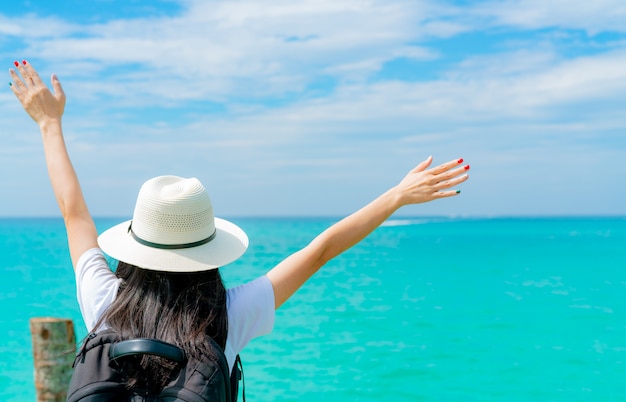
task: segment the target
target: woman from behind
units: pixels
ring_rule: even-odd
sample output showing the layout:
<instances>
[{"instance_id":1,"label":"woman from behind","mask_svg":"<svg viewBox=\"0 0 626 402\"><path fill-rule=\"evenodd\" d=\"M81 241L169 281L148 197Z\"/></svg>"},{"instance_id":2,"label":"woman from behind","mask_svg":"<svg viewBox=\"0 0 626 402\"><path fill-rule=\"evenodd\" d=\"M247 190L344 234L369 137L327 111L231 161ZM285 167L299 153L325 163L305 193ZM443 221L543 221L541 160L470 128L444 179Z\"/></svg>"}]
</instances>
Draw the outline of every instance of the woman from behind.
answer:
<instances>
[{"instance_id":1,"label":"woman from behind","mask_svg":"<svg viewBox=\"0 0 626 402\"><path fill-rule=\"evenodd\" d=\"M80 185L65 146L62 121L66 98L58 78L52 75L52 92L48 89L30 63L23 61L10 70L12 90L26 111L40 128L49 176L67 231L69 249L76 276L79 306L88 330L113 329L122 339L153 338L177 345L189 356L202 356L209 353L208 338L215 340L223 349L231 372L237 355L251 339L269 333L273 327L274 312L316 272L330 260L359 242L404 205L415 204L458 195L460 191L451 189L467 180L469 166L459 159L431 168L432 157L420 163L396 185L362 208L326 229L300 250L281 261L265 275L235 288L225 290L218 269L239 258L249 245L245 232L232 223L214 216L210 198L198 179L163 176L148 180L140 189L132 220L115 225L99 236L84 199ZM165 364L160 357L149 357L133 363L126 369L128 386L157 390L167 383L177 368L175 364ZM104 253L120 262L114 274L108 265Z\"/></svg>"}]
</instances>

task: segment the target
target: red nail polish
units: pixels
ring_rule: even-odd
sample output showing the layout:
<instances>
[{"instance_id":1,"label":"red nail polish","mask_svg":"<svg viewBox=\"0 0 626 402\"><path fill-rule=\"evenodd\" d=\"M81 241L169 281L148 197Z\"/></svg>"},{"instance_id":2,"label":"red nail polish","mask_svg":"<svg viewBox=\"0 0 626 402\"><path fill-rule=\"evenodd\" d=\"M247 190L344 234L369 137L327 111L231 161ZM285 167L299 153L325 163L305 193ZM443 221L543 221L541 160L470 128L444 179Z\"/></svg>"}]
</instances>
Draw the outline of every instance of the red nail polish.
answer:
<instances>
[{"instance_id":1,"label":"red nail polish","mask_svg":"<svg viewBox=\"0 0 626 402\"><path fill-rule=\"evenodd\" d=\"M461 159L458 159L457 163L459 164L463 163L464 159L463 161L463 158L459 158Z\"/></svg>"},{"instance_id":2,"label":"red nail polish","mask_svg":"<svg viewBox=\"0 0 626 402\"><path fill-rule=\"evenodd\" d=\"M15 60L14 64L17 68L19 65L20 64L16 61Z\"/></svg>"},{"instance_id":3,"label":"red nail polish","mask_svg":"<svg viewBox=\"0 0 626 402\"><path fill-rule=\"evenodd\" d=\"M23 65L26 65L28 63L26 62L28 61L24 60L22 61Z\"/></svg>"},{"instance_id":4,"label":"red nail polish","mask_svg":"<svg viewBox=\"0 0 626 402\"><path fill-rule=\"evenodd\" d=\"M468 166L467 164L464 168L464 170L469 170L470 168L469 164Z\"/></svg>"}]
</instances>

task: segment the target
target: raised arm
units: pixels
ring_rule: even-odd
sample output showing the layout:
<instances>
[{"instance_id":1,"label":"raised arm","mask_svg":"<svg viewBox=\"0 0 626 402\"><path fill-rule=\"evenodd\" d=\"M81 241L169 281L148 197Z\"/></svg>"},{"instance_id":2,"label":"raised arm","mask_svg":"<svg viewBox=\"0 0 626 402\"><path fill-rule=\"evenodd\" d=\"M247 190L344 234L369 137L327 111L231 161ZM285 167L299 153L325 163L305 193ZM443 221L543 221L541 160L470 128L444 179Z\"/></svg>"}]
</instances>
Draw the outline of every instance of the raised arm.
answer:
<instances>
[{"instance_id":1,"label":"raised arm","mask_svg":"<svg viewBox=\"0 0 626 402\"><path fill-rule=\"evenodd\" d=\"M75 172L66 149L62 129L62 117L64 110L66 98L58 78L53 74L52 80L53 93L49 90L29 63L23 61L22 63L14 62L19 74L11 68L10 73L13 80L10 85L12 90L25 110L38 125L41 131L48 172L55 196L65 222L71 258L74 268L81 254L90 248L97 246L97 232L91 216L88 210Z\"/></svg>"},{"instance_id":2,"label":"raised arm","mask_svg":"<svg viewBox=\"0 0 626 402\"><path fill-rule=\"evenodd\" d=\"M451 161L428 170L433 158L429 157L406 175L398 185L392 188L361 209L328 228L304 248L288 257L266 274L274 286L275 308L279 307L290 297L316 272L330 260L362 240L401 207L405 205L421 203L458 195L459 191L449 189L467 180L468 176L465 172L469 169L469 165L462 166L463 159Z\"/></svg>"}]
</instances>

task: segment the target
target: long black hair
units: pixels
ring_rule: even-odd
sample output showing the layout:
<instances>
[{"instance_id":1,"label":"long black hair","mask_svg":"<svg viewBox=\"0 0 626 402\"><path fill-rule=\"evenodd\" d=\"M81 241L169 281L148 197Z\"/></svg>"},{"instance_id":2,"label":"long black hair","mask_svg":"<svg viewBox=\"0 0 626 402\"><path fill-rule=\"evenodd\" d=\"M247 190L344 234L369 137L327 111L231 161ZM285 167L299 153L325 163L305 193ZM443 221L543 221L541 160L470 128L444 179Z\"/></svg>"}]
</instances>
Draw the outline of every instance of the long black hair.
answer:
<instances>
[{"instance_id":1,"label":"long black hair","mask_svg":"<svg viewBox=\"0 0 626 402\"><path fill-rule=\"evenodd\" d=\"M122 280L116 298L97 324L96 328L103 324L117 332L122 340L136 338L149 338L158 339L178 346L184 350L187 356L197 358L209 355L211 350L207 337L211 337L224 349L228 328L226 301L226 291L218 269L186 273L173 273L143 269L120 261L115 275ZM178 368L175 363L153 356L144 356L138 360L129 359L122 368L129 388L137 388L152 392L158 391L172 379Z\"/></svg>"}]
</instances>

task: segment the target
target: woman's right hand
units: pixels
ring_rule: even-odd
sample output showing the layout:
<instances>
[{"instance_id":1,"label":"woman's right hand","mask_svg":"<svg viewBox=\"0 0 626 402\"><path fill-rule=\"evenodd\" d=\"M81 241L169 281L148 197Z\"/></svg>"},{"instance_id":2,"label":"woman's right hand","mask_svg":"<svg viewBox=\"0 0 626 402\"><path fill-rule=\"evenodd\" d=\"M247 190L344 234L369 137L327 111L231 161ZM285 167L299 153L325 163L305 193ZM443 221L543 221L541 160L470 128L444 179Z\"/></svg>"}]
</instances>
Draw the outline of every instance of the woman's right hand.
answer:
<instances>
[{"instance_id":1,"label":"woman's right hand","mask_svg":"<svg viewBox=\"0 0 626 402\"><path fill-rule=\"evenodd\" d=\"M37 72L25 59L22 63L14 62L20 75L15 70L11 69L9 71L13 81L10 85L12 90L22 105L24 109L34 121L38 123L40 127L54 121L60 122L64 111L66 101L66 97L57 76L53 74L51 80L54 93L52 93L40 78Z\"/></svg>"}]
</instances>

